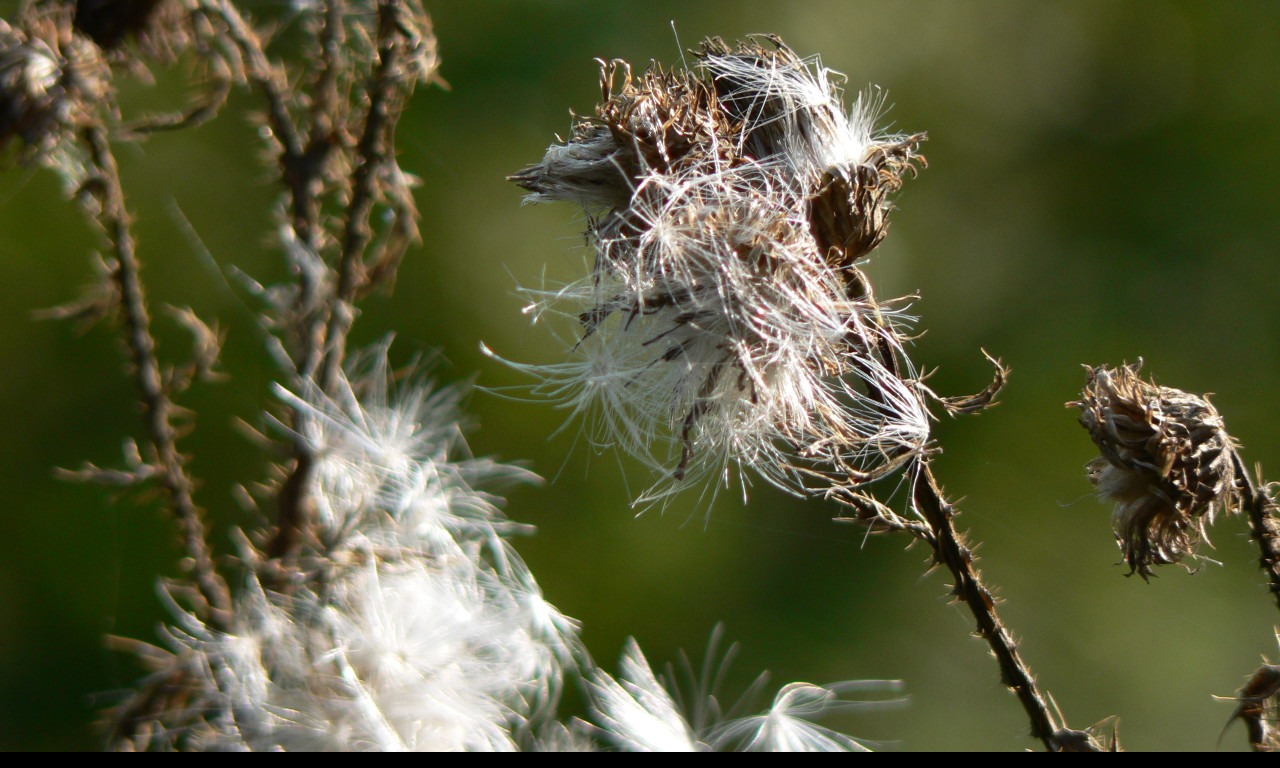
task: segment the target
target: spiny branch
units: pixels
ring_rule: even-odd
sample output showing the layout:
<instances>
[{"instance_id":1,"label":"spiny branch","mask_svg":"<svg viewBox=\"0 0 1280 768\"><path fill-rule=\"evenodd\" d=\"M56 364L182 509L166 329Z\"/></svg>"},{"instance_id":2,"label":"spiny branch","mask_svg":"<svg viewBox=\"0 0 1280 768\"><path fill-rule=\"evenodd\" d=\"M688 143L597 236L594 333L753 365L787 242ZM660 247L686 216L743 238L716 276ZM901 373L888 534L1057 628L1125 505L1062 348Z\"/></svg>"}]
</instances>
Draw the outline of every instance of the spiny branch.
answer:
<instances>
[{"instance_id":1,"label":"spiny branch","mask_svg":"<svg viewBox=\"0 0 1280 768\"><path fill-rule=\"evenodd\" d=\"M1276 515L1277 507L1264 488L1255 483L1253 476L1244 465L1238 451L1234 451L1233 460L1236 466L1236 476L1239 480L1242 504L1249 518L1253 536L1260 550L1259 564L1267 576L1269 590L1280 607L1280 520Z\"/></svg>"},{"instance_id":2,"label":"spiny branch","mask_svg":"<svg viewBox=\"0 0 1280 768\"><path fill-rule=\"evenodd\" d=\"M153 451L157 478L169 497L172 511L179 524L185 552L190 558L193 577L200 595L207 604L199 613L212 627L229 627L231 601L227 585L217 571L210 552L200 511L193 499L194 484L176 447L176 431L172 422L174 407L163 383L152 334L133 240L117 165L103 125L95 124L86 128L83 135L100 186L98 219L106 230L114 251L116 264L112 276L117 285L125 340L132 360L134 381L143 404L146 432Z\"/></svg>"},{"instance_id":3,"label":"spiny branch","mask_svg":"<svg viewBox=\"0 0 1280 768\"><path fill-rule=\"evenodd\" d=\"M1105 751L1088 732L1067 729L1051 711L1048 696L1039 687L1029 667L1020 657L1015 639L998 617L994 596L982 581L971 551L953 524L956 511L945 499L929 466L926 462L914 479L912 502L928 523L931 533L925 538L934 550L934 559L950 571L955 581L954 593L970 610L977 622L978 634L988 643L1000 667L1004 684L1013 690L1031 721L1031 735L1040 740L1049 751Z\"/></svg>"},{"instance_id":4,"label":"spiny branch","mask_svg":"<svg viewBox=\"0 0 1280 768\"><path fill-rule=\"evenodd\" d=\"M404 40L395 3L384 0L378 6L378 59L368 91L369 104L366 113L364 129L358 145L350 202L347 207L336 291L325 336L326 346L321 382L324 391L332 391L337 383L345 355L346 339L354 319L354 300L366 277L363 254L372 236L368 219L377 198L377 177L393 159L389 154L392 144L391 130L403 99L396 99L404 84L400 71Z\"/></svg>"}]
</instances>

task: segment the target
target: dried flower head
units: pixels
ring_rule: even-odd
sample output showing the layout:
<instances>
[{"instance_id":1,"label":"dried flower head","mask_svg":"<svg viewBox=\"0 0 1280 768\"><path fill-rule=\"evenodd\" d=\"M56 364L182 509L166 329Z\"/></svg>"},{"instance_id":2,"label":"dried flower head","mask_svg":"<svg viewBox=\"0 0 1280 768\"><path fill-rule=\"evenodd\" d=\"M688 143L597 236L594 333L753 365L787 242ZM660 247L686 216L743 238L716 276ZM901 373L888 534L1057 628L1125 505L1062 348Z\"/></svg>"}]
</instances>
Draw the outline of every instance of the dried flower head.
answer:
<instances>
[{"instance_id":1,"label":"dried flower head","mask_svg":"<svg viewBox=\"0 0 1280 768\"><path fill-rule=\"evenodd\" d=\"M22 144L25 157L35 156L48 163L57 164L57 155L65 150L69 133L84 122L106 95L110 86L109 72L99 49L88 39L74 32L71 23L71 8L49 5L25 5L18 19L12 23L0 19L0 151L16 139Z\"/></svg>"},{"instance_id":2,"label":"dried flower head","mask_svg":"<svg viewBox=\"0 0 1280 768\"><path fill-rule=\"evenodd\" d=\"M1087 367L1088 379L1079 401L1067 404L1081 408L1080 420L1103 454L1087 464L1090 479L1103 499L1116 502L1112 525L1131 571L1148 578L1151 565L1177 563L1192 554L1219 512L1233 510L1237 491L1233 459L1234 445L1216 409L1205 398L1142 380L1138 374L1141 363L1113 369Z\"/></svg>"},{"instance_id":3,"label":"dried flower head","mask_svg":"<svg viewBox=\"0 0 1280 768\"><path fill-rule=\"evenodd\" d=\"M637 79L626 62L601 63L602 100L594 118L577 118L569 141L551 145L541 162L510 177L530 192L527 202L566 200L585 208L596 259L590 275L557 290L535 291L530 313L565 316L580 326L570 362L546 367L514 365L543 379L540 390L586 418L591 441L639 456L664 478L637 501L656 500L694 483L727 480L729 465L747 466L784 490L850 489L886 475L923 453L929 434L928 417L909 362L902 353L905 302L879 302L856 262L880 242L887 228L888 197L923 160L915 151L922 136L885 136L874 128L880 101L861 97L847 115L832 75L815 59L801 59L777 38L729 46L716 38L703 42L695 71L668 71L655 64Z\"/></svg>"}]
</instances>

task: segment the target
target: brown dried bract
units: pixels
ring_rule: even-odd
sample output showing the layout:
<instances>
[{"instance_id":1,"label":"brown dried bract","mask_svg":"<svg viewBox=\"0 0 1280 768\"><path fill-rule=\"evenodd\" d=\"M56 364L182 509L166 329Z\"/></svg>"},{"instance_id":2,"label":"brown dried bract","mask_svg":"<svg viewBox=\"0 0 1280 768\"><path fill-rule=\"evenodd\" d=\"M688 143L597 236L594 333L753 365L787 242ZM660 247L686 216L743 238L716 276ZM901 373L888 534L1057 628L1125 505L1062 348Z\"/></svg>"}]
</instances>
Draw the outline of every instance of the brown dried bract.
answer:
<instances>
[{"instance_id":1,"label":"brown dried bract","mask_svg":"<svg viewBox=\"0 0 1280 768\"><path fill-rule=\"evenodd\" d=\"M926 162L923 156L916 153L917 144L927 138L921 133L876 149L867 163L851 168L831 168L823 174L817 190L809 199L809 217L812 233L826 256L827 261L833 268L848 268L867 255L884 239L889 227L888 213L893 208L888 198L901 187L903 173L909 173L914 177Z\"/></svg>"},{"instance_id":2,"label":"brown dried bract","mask_svg":"<svg viewBox=\"0 0 1280 768\"><path fill-rule=\"evenodd\" d=\"M1251 748L1257 752L1280 752L1280 731L1276 728L1280 720L1280 665L1263 664L1240 691L1237 697L1239 705L1228 724L1239 718L1245 725Z\"/></svg>"}]
</instances>

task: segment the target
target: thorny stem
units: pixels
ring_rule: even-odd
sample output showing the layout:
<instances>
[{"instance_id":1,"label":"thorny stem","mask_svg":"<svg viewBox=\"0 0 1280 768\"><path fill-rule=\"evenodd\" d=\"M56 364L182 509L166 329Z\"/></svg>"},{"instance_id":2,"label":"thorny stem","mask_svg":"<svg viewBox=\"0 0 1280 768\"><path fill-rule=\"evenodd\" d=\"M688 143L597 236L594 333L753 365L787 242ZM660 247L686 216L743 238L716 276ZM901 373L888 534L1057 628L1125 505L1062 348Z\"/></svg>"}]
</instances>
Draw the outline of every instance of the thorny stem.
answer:
<instances>
[{"instance_id":1,"label":"thorny stem","mask_svg":"<svg viewBox=\"0 0 1280 768\"><path fill-rule=\"evenodd\" d=\"M334 145L336 128L330 111L336 103L336 81L341 55L343 3L329 2L322 32L322 64L313 101L311 135L305 138L294 124L287 108L288 82L281 82L280 69L271 65L259 37L228 0L216 0L214 7L228 29L229 35L247 62L246 76L262 93L267 105L268 123L280 145L279 167L282 181L290 193L290 224L302 246L315 255L320 249L320 205L316 194L327 155ZM306 430L305 416L295 412L293 428L300 437L292 442L293 464L277 496L278 524L276 533L265 546L267 557L287 559L296 554L302 544L302 533L310 516L306 500L314 459L301 436ZM320 364L325 346L326 324L322 283L305 265L298 270L299 290L295 305L298 338L301 343L293 363L300 380L309 380Z\"/></svg>"},{"instance_id":2,"label":"thorny stem","mask_svg":"<svg viewBox=\"0 0 1280 768\"><path fill-rule=\"evenodd\" d=\"M300 551L303 541L302 534L307 521L311 519L308 487L316 459L300 437L293 441L294 464L277 493L278 522L277 529L265 547L265 554L270 558L290 559ZM295 413L295 427L300 426L304 415Z\"/></svg>"},{"instance_id":3,"label":"thorny stem","mask_svg":"<svg viewBox=\"0 0 1280 768\"><path fill-rule=\"evenodd\" d=\"M119 290L121 315L125 328L125 339L133 364L134 379L142 400L147 435L155 454L154 463L158 479L170 498L172 511L178 522L185 550L190 558L194 580L201 596L207 604L201 612L209 625L224 629L230 626L230 594L225 582L216 570L208 544L200 510L193 501L194 483L185 469L183 457L176 448L176 431L172 423L174 407L165 388L158 362L136 256L117 165L108 141L106 129L99 124L85 128L84 136L99 180L102 186L99 217L114 248L116 263L113 276Z\"/></svg>"},{"instance_id":4,"label":"thorny stem","mask_svg":"<svg viewBox=\"0 0 1280 768\"><path fill-rule=\"evenodd\" d=\"M280 146L279 166L282 180L290 195L290 226L303 247L316 254L320 245L319 204L315 192L328 144L305 141L293 123L286 104L288 84L267 57L261 40L229 0L212 0L211 6L226 25L229 36L246 61L245 75L261 92L266 103L268 124ZM278 520L276 532L264 547L269 558L290 559L301 547L302 533L309 518L306 491L314 461L301 435L305 430L304 415L295 413L293 427L299 437L292 442L294 464L277 495ZM324 318L315 316L315 308L322 306L320 282L304 264L298 271L299 291L295 305L301 348L293 362L297 373L304 381L318 364L323 346ZM335 19L327 15L326 28Z\"/></svg>"},{"instance_id":5,"label":"thorny stem","mask_svg":"<svg viewBox=\"0 0 1280 768\"><path fill-rule=\"evenodd\" d=\"M1248 515L1253 536L1258 545L1260 552L1259 564L1267 576L1269 589L1280 607L1280 520L1276 516L1277 505L1267 494L1265 490L1257 485L1237 452L1233 450L1233 458L1236 476L1241 479L1242 501Z\"/></svg>"},{"instance_id":6,"label":"thorny stem","mask_svg":"<svg viewBox=\"0 0 1280 768\"><path fill-rule=\"evenodd\" d=\"M354 301L366 278L362 256L372 236L368 220L377 196L378 175L387 160L403 38L396 0L381 0L378 9L378 59L369 89L364 129L358 145L334 295L325 295L324 285L306 268L298 270L299 289L295 307L299 347L292 363L301 382L316 382L326 393L335 390L345 357L346 339L355 317ZM267 100L268 123L279 142L281 178L290 193L291 225L302 245L313 254L319 253L321 234L319 192L323 170L329 154L342 143L343 130L334 116L339 99L337 88L342 57L344 2L328 2L320 35L322 61L315 78L308 135L295 126L286 105L288 87L267 58L261 41L228 0L214 0L214 5L246 63L246 74ZM297 552L309 517L307 489L315 459L301 440L293 441L294 464L277 495L278 530L265 547L268 557L288 559ZM294 414L294 431L301 435L306 429L304 414Z\"/></svg>"},{"instance_id":7,"label":"thorny stem","mask_svg":"<svg viewBox=\"0 0 1280 768\"><path fill-rule=\"evenodd\" d=\"M392 103L396 87L402 40L398 27L397 12L392 0L381 0L378 9L378 59L368 93L369 102L363 132L357 148L357 163L353 173L351 198L346 211L344 233L336 293L325 336L326 349L321 380L322 389L330 393L337 384L345 354L346 339L354 319L354 299L365 277L363 259L364 251L372 236L368 220L376 199L375 186L377 175L387 160Z\"/></svg>"},{"instance_id":8,"label":"thorny stem","mask_svg":"<svg viewBox=\"0 0 1280 768\"><path fill-rule=\"evenodd\" d=\"M313 135L325 136L336 130L331 110L338 101L338 74L344 55L345 31L343 25L343 17L346 12L344 0L329 0L325 9L325 20L319 36L321 51L321 67L317 76L312 95L310 114Z\"/></svg>"},{"instance_id":9,"label":"thorny stem","mask_svg":"<svg viewBox=\"0 0 1280 768\"><path fill-rule=\"evenodd\" d=\"M1260 469L1257 482L1243 462L1238 451L1233 449L1232 456L1242 503L1249 518L1252 535L1260 550L1259 565L1266 574L1269 590L1280 606L1280 518L1276 517L1277 506L1262 483ZM1238 699L1241 704L1231 720L1241 719L1245 724L1251 749L1255 752L1265 752L1274 750L1274 743L1270 738L1266 699L1275 695L1280 674L1280 667L1265 663L1241 690Z\"/></svg>"},{"instance_id":10,"label":"thorny stem","mask_svg":"<svg viewBox=\"0 0 1280 768\"><path fill-rule=\"evenodd\" d=\"M274 67L266 55L262 41L229 0L208 0L207 5L226 25L228 35L245 62L245 76L261 92L266 103L268 124L280 148L278 162L282 181L288 190L290 199L290 226L303 247L314 253L319 249L319 204L315 192L328 145L305 140L293 123L287 105L289 87L280 68ZM304 502L313 460L301 437L292 441L294 464L277 497L278 523L276 534L266 543L265 551L270 558L286 558L296 553L301 544L301 534L308 517ZM295 306L301 348L293 362L296 371L304 380L318 363L323 343L324 317L315 317L315 308L322 306L320 282L304 264L298 271L299 290ZM301 434L305 429L302 414L294 414L295 433ZM326 28L333 20L333 15L327 15Z\"/></svg>"},{"instance_id":11,"label":"thorny stem","mask_svg":"<svg viewBox=\"0 0 1280 768\"><path fill-rule=\"evenodd\" d=\"M321 173L333 143L333 122L323 107L332 106L332 80L336 77L337 60L329 61L327 56L340 53L339 46L330 43L341 39L341 21L339 4L331 4L326 16L322 56L327 57L318 84L311 136L305 138L295 125L287 107L289 86L281 68L272 65L257 34L229 0L208 0L227 28L228 34L245 61L245 75L261 92L266 103L268 125L280 147L278 162L282 181L288 190L290 201L290 225L305 248L316 254L320 247L320 205L317 195ZM305 381L319 365L324 345L325 317L316 311L324 303L320 294L322 286L309 269L301 268L298 275L299 292L295 307L299 315L301 347L294 362L297 372Z\"/></svg>"},{"instance_id":12,"label":"thorny stem","mask_svg":"<svg viewBox=\"0 0 1280 768\"><path fill-rule=\"evenodd\" d=\"M306 149L302 138L293 124L288 111L288 86L278 69L272 66L266 55L261 40L229 0L208 0L208 4L226 25L229 36L244 57L246 62L245 75L263 93L267 106L268 123L282 149L280 164L283 178L291 191L292 223L299 237L309 246L314 246L318 216L317 204L311 192L313 173L300 172Z\"/></svg>"},{"instance_id":13,"label":"thorny stem","mask_svg":"<svg viewBox=\"0 0 1280 768\"><path fill-rule=\"evenodd\" d=\"M338 140L331 110L337 102L336 81L341 56L343 3L331 2L326 9L321 55L324 60L316 84L309 135L305 135L294 123L288 108L290 88L281 68L273 65L267 56L261 39L229 0L210 0L215 11L227 26L229 36L245 60L245 75L261 92L266 103L268 125L280 148L278 162L282 181L289 192L290 225L305 248L314 254L319 252L321 235L319 190L326 160ZM302 267L298 272L299 292L295 304L301 348L297 351L294 366L301 379L309 380L320 364L325 346L326 321L322 285L308 269Z\"/></svg>"},{"instance_id":14,"label":"thorny stem","mask_svg":"<svg viewBox=\"0 0 1280 768\"><path fill-rule=\"evenodd\" d=\"M997 614L995 598L982 581L971 550L952 521L957 511L946 500L926 458L913 483L912 499L915 507L925 519L929 530L909 529L933 548L935 561L947 567L954 579L953 593L967 605L977 622L978 633L989 645L1001 670L1002 682L1016 693L1032 724L1031 736L1041 740L1048 751L1104 751L1088 732L1071 730L1060 724L1050 708L1047 695L1041 691L1029 667L1021 658L1014 638ZM879 340L881 357L894 375L902 377L897 358L887 346L887 342L882 336ZM870 285L862 278L865 293L870 296ZM879 389L871 387L872 396L880 400ZM997 361L997 382L1002 380L1001 367Z\"/></svg>"},{"instance_id":15,"label":"thorny stem","mask_svg":"<svg viewBox=\"0 0 1280 768\"><path fill-rule=\"evenodd\" d=\"M913 484L913 503L932 529L926 539L934 550L935 560L948 568L955 580L954 594L969 607L977 622L978 634L988 643L1000 666L1003 682L1014 691L1031 721L1033 737L1040 739L1048 751L1103 751L1102 747L1086 732L1071 730L1060 724L1050 708L1048 697L1039 687L1033 674L1018 652L1016 641L997 615L995 598L982 581L972 553L951 521L957 512L945 499L929 465L925 462Z\"/></svg>"},{"instance_id":16,"label":"thorny stem","mask_svg":"<svg viewBox=\"0 0 1280 768\"><path fill-rule=\"evenodd\" d=\"M315 82L310 113L310 127L305 153L293 157L283 153L280 161L282 178L288 187L295 206L295 219L305 215L305 222L294 226L311 255L318 255L320 248L320 206L316 193L323 186L322 173L333 148L343 142L344 130L334 111L338 103L337 83L339 71L344 60L342 45L345 40L343 26L344 2L332 0L326 4L324 25L320 34L322 65ZM328 296L322 295L323 281L317 280L310 269L299 270L299 290L295 305L298 327L296 332L302 344L294 364L302 380L311 381L323 358L328 318L331 309ZM298 467L294 473L305 472L303 454L307 449L298 445L295 450Z\"/></svg>"}]
</instances>

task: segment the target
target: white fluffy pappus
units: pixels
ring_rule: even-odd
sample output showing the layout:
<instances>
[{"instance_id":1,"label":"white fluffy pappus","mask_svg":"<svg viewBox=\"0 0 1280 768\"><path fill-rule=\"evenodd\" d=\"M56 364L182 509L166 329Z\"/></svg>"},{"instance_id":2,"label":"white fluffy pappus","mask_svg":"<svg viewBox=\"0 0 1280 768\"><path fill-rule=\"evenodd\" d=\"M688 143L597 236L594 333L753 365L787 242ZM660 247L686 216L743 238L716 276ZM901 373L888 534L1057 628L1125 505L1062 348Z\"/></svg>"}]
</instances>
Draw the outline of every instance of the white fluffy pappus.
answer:
<instances>
[{"instance_id":1,"label":"white fluffy pappus","mask_svg":"<svg viewBox=\"0 0 1280 768\"><path fill-rule=\"evenodd\" d=\"M437 389L422 381L391 387L384 345L371 353L335 399L316 390L280 394L300 415L300 435L317 458L312 488L321 541L305 546L301 559L305 580L286 589L263 587L264 580L251 571L235 598L230 631L212 630L170 601L178 622L166 632L171 662L194 678L193 722L173 738L203 749L404 750L505 750L523 747L554 715L565 672L579 654L576 625L544 600L533 577L505 537L516 528L497 511L497 498L475 488L532 477L526 470L468 457L460 434L460 388Z\"/></svg>"},{"instance_id":2,"label":"white fluffy pappus","mask_svg":"<svg viewBox=\"0 0 1280 768\"><path fill-rule=\"evenodd\" d=\"M855 692L899 693L902 685L896 681L850 681L823 686L799 682L782 687L767 710L754 716L742 714L766 683L768 675L761 675L728 711L723 711L719 702L719 682L736 651L736 645L730 646L722 660L716 661L716 648L723 630L718 626L712 637L700 678L694 675L684 659L687 691L682 691L670 669L665 677L656 676L635 640L629 638L621 659L619 680L597 669L588 682L597 726L592 729L600 738L625 751L691 752L696 751L845 752L871 751L868 743L818 725L812 721L831 712L881 710L907 703L905 698L858 701L843 700L842 695Z\"/></svg>"},{"instance_id":3,"label":"white fluffy pappus","mask_svg":"<svg viewBox=\"0 0 1280 768\"><path fill-rule=\"evenodd\" d=\"M745 123L739 150L740 154L779 165L784 176L798 186L814 183L827 169L855 167L868 161L879 144L901 138L883 133L875 127L884 108L884 93L877 90L859 94L848 114L842 107L843 92L839 85L844 75L824 67L819 56L798 58L774 38L779 51L735 52L722 44L706 52L701 61L712 79L724 87L717 88L726 109Z\"/></svg>"},{"instance_id":4,"label":"white fluffy pappus","mask_svg":"<svg viewBox=\"0 0 1280 768\"><path fill-rule=\"evenodd\" d=\"M304 439L318 461L310 493L322 515L319 536L303 546L298 579L280 585L270 568L249 567L235 595L227 630L209 627L167 590L163 592L174 621L162 631L165 647L147 650L157 679L182 691L182 710L168 710L149 733L152 747L210 750L405 751L763 749L860 749L862 743L807 722L835 708L841 686L785 688L768 713L748 719L719 713L712 684L701 685L692 709L682 708L652 672L635 642L628 643L619 682L594 666L579 641L577 624L545 600L533 576L507 539L515 527L498 512L498 499L475 490L479 486L528 477L523 470L467 456L460 435L459 388L436 389L419 380L393 387L383 345L368 355L334 398L315 390L280 394L301 416L296 436ZM556 720L560 690L575 679L582 682L596 724ZM243 540L245 564L265 566Z\"/></svg>"},{"instance_id":5,"label":"white fluffy pappus","mask_svg":"<svg viewBox=\"0 0 1280 768\"><path fill-rule=\"evenodd\" d=\"M708 41L701 57L706 80L651 70L637 87L628 69L623 86L598 111L624 124L582 120L568 143L551 146L544 161L511 177L531 191L528 202L562 199L584 205L596 264L582 279L554 290L528 290L532 318L563 316L580 326L566 362L538 366L502 361L540 380L532 389L580 417L593 447L615 449L638 458L659 478L635 502L657 502L689 487L718 488L733 466L753 471L775 486L799 494L864 484L887 475L923 453L929 438L929 417L901 344L908 321L899 302L878 302L852 259L883 237L886 191L910 163L913 137L883 136L873 128L880 101L861 97L851 116L842 111L832 73L813 59L801 60L779 43L776 50ZM846 218L822 219L818 209L837 181L850 192L831 196ZM832 244L817 234L838 227L850 239ZM751 473L738 473L745 492ZM670 125L691 126L683 135Z\"/></svg>"}]
</instances>

